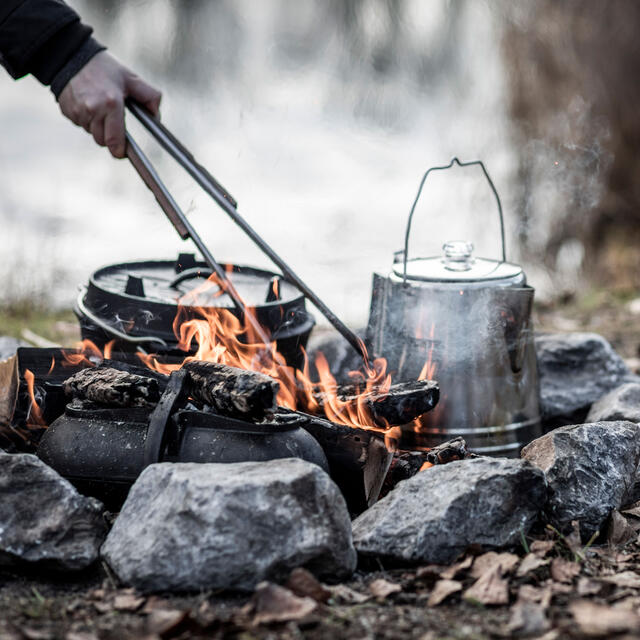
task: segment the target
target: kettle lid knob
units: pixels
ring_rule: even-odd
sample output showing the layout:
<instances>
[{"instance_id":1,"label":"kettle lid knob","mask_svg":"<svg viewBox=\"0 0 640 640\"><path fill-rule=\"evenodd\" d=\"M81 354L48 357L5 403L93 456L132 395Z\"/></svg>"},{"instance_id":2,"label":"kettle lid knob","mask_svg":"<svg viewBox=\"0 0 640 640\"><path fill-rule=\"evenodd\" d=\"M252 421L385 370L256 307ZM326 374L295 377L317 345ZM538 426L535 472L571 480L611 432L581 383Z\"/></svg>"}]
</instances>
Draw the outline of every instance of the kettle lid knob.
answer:
<instances>
[{"instance_id":1,"label":"kettle lid knob","mask_svg":"<svg viewBox=\"0 0 640 640\"><path fill-rule=\"evenodd\" d=\"M474 262L472 255L474 247L471 242L455 240L446 242L443 246L444 256L443 262L446 268L452 271L463 271L470 270Z\"/></svg>"}]
</instances>

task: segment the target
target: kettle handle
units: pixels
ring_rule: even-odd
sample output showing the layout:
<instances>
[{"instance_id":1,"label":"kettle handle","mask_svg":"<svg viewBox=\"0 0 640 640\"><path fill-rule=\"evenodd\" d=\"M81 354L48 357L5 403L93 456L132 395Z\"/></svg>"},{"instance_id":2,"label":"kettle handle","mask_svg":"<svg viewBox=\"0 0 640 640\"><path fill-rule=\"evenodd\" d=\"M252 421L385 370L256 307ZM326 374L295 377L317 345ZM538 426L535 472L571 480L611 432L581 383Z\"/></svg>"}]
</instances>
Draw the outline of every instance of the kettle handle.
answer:
<instances>
[{"instance_id":1,"label":"kettle handle","mask_svg":"<svg viewBox=\"0 0 640 640\"><path fill-rule=\"evenodd\" d=\"M406 284L407 274L408 248L412 221L415 209L420 198L424 185L429 174L434 171L445 170L451 168L455 164L461 167L476 165L480 166L496 199L499 214L501 235L502 255L502 262L506 262L506 251L505 236L503 212L501 202L495 186L486 169L482 161L477 160L466 162L462 162L455 156L448 165L432 167L426 171L420 183L419 188L411 209L408 220L406 229L403 256L403 280Z\"/></svg>"}]
</instances>

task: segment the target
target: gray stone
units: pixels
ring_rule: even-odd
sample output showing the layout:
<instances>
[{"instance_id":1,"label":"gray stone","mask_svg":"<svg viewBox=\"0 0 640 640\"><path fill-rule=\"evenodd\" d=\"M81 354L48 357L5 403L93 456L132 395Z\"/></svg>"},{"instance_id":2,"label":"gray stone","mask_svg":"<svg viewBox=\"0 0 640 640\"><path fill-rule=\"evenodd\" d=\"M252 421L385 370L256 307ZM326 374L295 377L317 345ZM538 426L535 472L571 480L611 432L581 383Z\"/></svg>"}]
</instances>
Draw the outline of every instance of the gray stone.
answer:
<instances>
[{"instance_id":1,"label":"gray stone","mask_svg":"<svg viewBox=\"0 0 640 640\"><path fill-rule=\"evenodd\" d=\"M543 421L553 426L583 421L591 405L610 391L628 381L640 381L637 377L632 375L622 359L602 336L594 333L563 333L536 335L535 342L540 381L541 413Z\"/></svg>"},{"instance_id":2,"label":"gray stone","mask_svg":"<svg viewBox=\"0 0 640 640\"><path fill-rule=\"evenodd\" d=\"M561 427L534 441L524 448L521 455L544 471L549 487L549 498L545 510L548 520L560 530L568 530L573 519L579 521L582 537L586 540L596 531L601 530L613 509L618 509L630 500L640 460L640 428L635 423L620 421L616 422L601 422Z\"/></svg>"},{"instance_id":3,"label":"gray stone","mask_svg":"<svg viewBox=\"0 0 640 640\"><path fill-rule=\"evenodd\" d=\"M122 581L144 591L218 589L252 590L261 580L283 580L295 567L305 567L318 577L327 579L348 577L355 568L357 556L353 546L350 522L346 504L337 486L319 466L297 459L291 458L264 462L193 464L159 463L146 468L134 485L102 549L103 556Z\"/></svg>"},{"instance_id":4,"label":"gray stone","mask_svg":"<svg viewBox=\"0 0 640 640\"><path fill-rule=\"evenodd\" d=\"M622 385L609 393L603 397L591 407L590 411L587 417L587 422L610 421L620 421L620 420L640 423L640 383L635 383L631 382Z\"/></svg>"},{"instance_id":5,"label":"gray stone","mask_svg":"<svg viewBox=\"0 0 640 640\"><path fill-rule=\"evenodd\" d=\"M57 570L79 570L90 566L99 556L99 550L106 534L107 526L102 514L104 509L99 501L80 495L70 483L33 455L0 453L0 566L36 565Z\"/></svg>"},{"instance_id":6,"label":"gray stone","mask_svg":"<svg viewBox=\"0 0 640 640\"><path fill-rule=\"evenodd\" d=\"M498 548L519 543L522 532L526 533L534 522L546 499L546 488L544 474L531 464L520 460L492 458L477 458L464 460L430 468L397 485L395 489L353 522L354 542L358 553L364 556L376 556L394 563L447 563L452 561L470 545L477 544L487 548Z\"/></svg>"},{"instance_id":7,"label":"gray stone","mask_svg":"<svg viewBox=\"0 0 640 640\"><path fill-rule=\"evenodd\" d=\"M22 346L30 346L26 343L11 337L5 336L0 336L0 361L6 360L16 354L18 348Z\"/></svg>"}]
</instances>

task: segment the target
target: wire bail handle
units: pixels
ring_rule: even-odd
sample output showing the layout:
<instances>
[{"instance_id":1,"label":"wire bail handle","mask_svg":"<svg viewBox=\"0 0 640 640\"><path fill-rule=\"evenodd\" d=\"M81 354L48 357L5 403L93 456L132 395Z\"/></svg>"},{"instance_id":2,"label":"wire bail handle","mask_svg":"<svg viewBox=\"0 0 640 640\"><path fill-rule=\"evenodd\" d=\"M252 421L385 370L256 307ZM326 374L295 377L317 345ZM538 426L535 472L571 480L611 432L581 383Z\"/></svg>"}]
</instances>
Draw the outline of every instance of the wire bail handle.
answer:
<instances>
[{"instance_id":1,"label":"wire bail handle","mask_svg":"<svg viewBox=\"0 0 640 640\"><path fill-rule=\"evenodd\" d=\"M427 170L421 180L418 191L412 206L409 216L405 233L405 238L403 254L403 282L406 283L407 277L408 246L413 216L427 178L431 172L449 169L456 165L463 167L479 165L495 197L499 213L501 237L502 255L502 262L506 262L506 249L504 223L502 204L494 184L485 167L482 161L477 160L466 162L462 162L455 156L448 165L432 167Z\"/></svg>"}]
</instances>

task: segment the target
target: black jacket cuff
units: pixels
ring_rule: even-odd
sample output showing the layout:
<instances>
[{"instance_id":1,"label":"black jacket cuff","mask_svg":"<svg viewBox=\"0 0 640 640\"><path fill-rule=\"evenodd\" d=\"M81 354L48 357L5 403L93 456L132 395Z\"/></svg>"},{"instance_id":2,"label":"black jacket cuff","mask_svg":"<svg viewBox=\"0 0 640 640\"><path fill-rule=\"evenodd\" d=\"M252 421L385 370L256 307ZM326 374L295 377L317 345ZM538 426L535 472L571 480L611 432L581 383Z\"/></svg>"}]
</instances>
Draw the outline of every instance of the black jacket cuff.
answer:
<instances>
[{"instance_id":1,"label":"black jacket cuff","mask_svg":"<svg viewBox=\"0 0 640 640\"><path fill-rule=\"evenodd\" d=\"M85 41L54 76L50 83L52 91L57 99L69 81L98 53L106 48L90 36Z\"/></svg>"}]
</instances>

